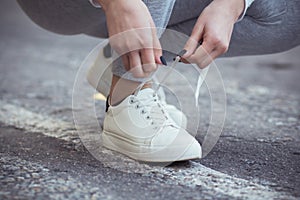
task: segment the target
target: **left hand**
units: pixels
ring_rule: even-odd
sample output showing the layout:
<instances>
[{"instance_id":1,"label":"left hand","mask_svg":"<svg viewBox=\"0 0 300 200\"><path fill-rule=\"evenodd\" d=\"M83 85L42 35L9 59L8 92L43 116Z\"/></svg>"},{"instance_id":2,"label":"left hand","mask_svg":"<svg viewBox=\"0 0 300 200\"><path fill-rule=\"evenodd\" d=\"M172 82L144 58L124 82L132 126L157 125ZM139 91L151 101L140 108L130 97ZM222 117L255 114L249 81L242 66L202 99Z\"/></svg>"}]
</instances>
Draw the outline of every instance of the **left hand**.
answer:
<instances>
[{"instance_id":1,"label":"left hand","mask_svg":"<svg viewBox=\"0 0 300 200\"><path fill-rule=\"evenodd\" d=\"M234 25L237 20L242 13L244 9L244 0L213 0L203 11L199 17L195 25L191 35L185 46L185 50L187 50L187 52L183 57L182 61L186 63L196 63L200 68L204 68L209 65L212 61L223 53L227 52L233 30ZM198 47L199 41L202 41L202 44Z\"/></svg>"}]
</instances>

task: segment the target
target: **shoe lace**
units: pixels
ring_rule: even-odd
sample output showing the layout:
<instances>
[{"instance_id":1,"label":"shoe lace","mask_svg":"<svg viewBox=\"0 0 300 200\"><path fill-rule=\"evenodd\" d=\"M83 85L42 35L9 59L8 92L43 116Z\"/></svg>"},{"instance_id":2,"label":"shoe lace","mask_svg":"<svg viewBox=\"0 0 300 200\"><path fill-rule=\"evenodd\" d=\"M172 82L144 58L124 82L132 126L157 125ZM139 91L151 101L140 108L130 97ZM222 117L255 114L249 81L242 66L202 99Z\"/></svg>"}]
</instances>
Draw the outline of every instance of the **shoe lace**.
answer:
<instances>
[{"instance_id":1,"label":"shoe lace","mask_svg":"<svg viewBox=\"0 0 300 200\"><path fill-rule=\"evenodd\" d=\"M151 125L153 125L154 129L158 129L162 128L166 126L176 126L172 121L166 111L165 106L160 100L157 94L155 93L154 92L151 98L139 97L136 96L131 98L131 103L135 104L135 108L141 110L141 114L145 116L146 120L151 120Z\"/></svg>"}]
</instances>

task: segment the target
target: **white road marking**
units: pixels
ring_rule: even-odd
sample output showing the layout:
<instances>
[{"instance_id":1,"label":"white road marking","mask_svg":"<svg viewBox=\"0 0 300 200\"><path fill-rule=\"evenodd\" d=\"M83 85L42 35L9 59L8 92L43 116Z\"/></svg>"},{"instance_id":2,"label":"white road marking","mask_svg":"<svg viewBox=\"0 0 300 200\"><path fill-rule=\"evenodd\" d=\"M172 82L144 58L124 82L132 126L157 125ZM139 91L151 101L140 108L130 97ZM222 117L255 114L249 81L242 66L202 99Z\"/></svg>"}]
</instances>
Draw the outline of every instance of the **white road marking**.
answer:
<instances>
[{"instance_id":1,"label":"white road marking","mask_svg":"<svg viewBox=\"0 0 300 200\"><path fill-rule=\"evenodd\" d=\"M161 177L166 184L184 185L186 186L193 187L200 186L208 190L223 193L223 194L238 198L255 199L272 199L276 198L283 199L296 199L288 194L275 191L269 187L250 181L239 178L236 178L206 167L196 162L192 162L191 166L186 168L179 168L153 167L138 163L126 157L98 146L97 148L99 155L95 156L105 165L123 172L130 173L140 173L147 174L154 173L156 178ZM30 111L20 107L1 101L0 102L0 122L12 126L23 129L27 131L41 133L45 135L61 139L78 143L79 139L73 124L36 113ZM95 145L92 140L90 145ZM89 131L95 133L94 129ZM99 137L90 137L94 139Z\"/></svg>"}]
</instances>

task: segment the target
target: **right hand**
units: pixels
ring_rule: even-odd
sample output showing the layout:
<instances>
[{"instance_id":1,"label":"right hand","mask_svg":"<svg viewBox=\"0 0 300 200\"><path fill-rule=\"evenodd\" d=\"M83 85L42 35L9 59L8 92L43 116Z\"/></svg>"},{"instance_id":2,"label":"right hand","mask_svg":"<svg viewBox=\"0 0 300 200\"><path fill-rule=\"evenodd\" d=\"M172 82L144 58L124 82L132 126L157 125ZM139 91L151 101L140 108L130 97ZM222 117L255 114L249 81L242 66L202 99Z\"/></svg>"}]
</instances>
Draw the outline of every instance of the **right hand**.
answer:
<instances>
[{"instance_id":1,"label":"right hand","mask_svg":"<svg viewBox=\"0 0 300 200\"><path fill-rule=\"evenodd\" d=\"M239 17L242 13L245 7L244 0L214 0L205 8L199 17L195 25L191 35L184 48L188 51L183 57L183 62L188 63L195 63L202 69L208 66L213 60L227 51L229 46L235 22L237 21ZM202 40L202 44L198 47L198 44Z\"/></svg>"},{"instance_id":2,"label":"right hand","mask_svg":"<svg viewBox=\"0 0 300 200\"><path fill-rule=\"evenodd\" d=\"M156 29L152 18L145 4L140 0L98 0L105 12L107 20L107 25L110 39L110 43L113 49L116 50L118 54L122 56L123 63L126 70L132 72L134 77L140 78L147 77L149 74L157 69L157 64L161 64L160 57L162 54L161 46L156 34Z\"/></svg>"}]
</instances>

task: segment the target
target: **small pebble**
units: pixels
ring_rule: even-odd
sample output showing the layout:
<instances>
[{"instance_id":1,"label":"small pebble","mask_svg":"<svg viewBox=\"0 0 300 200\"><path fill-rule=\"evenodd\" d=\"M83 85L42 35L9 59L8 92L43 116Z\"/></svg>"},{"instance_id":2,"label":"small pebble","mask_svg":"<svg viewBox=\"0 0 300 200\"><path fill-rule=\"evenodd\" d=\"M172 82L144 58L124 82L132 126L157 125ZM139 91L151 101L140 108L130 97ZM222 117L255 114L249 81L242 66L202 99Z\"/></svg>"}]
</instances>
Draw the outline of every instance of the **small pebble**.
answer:
<instances>
[{"instance_id":1,"label":"small pebble","mask_svg":"<svg viewBox=\"0 0 300 200\"><path fill-rule=\"evenodd\" d=\"M274 125L278 126L282 126L283 124L283 122L276 122L276 124Z\"/></svg>"},{"instance_id":2,"label":"small pebble","mask_svg":"<svg viewBox=\"0 0 300 200\"><path fill-rule=\"evenodd\" d=\"M23 177L17 177L17 180L20 181L24 181L26 179Z\"/></svg>"},{"instance_id":3,"label":"small pebble","mask_svg":"<svg viewBox=\"0 0 300 200\"><path fill-rule=\"evenodd\" d=\"M36 179L40 178L40 175L37 173L32 173L32 178Z\"/></svg>"},{"instance_id":4,"label":"small pebble","mask_svg":"<svg viewBox=\"0 0 300 200\"><path fill-rule=\"evenodd\" d=\"M5 182L15 182L15 179L10 177L8 178L7 179L6 177Z\"/></svg>"},{"instance_id":5,"label":"small pebble","mask_svg":"<svg viewBox=\"0 0 300 200\"><path fill-rule=\"evenodd\" d=\"M292 117L289 117L288 120L290 122L297 122L297 119Z\"/></svg>"}]
</instances>

